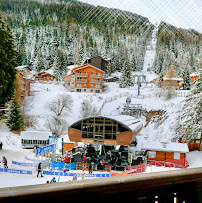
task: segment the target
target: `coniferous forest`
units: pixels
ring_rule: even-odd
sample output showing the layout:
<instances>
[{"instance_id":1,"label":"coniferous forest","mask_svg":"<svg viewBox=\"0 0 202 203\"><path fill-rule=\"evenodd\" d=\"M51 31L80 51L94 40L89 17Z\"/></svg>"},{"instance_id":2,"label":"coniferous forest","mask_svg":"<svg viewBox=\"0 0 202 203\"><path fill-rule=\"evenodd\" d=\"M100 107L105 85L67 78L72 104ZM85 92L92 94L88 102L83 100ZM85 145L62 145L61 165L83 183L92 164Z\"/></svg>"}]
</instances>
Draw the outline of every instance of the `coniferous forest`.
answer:
<instances>
[{"instance_id":1,"label":"coniferous forest","mask_svg":"<svg viewBox=\"0 0 202 203\"><path fill-rule=\"evenodd\" d=\"M199 70L200 66L200 61L202 61L202 53L201 49L202 45L202 34L194 30L188 30L180 28L177 28L171 25L166 24L165 22L161 22L158 29L157 43L156 54L154 65L154 71L158 74L166 74L169 64L171 63L174 65L176 74L178 76L183 76L184 72L187 71L190 73Z\"/></svg>"},{"instance_id":2,"label":"coniferous forest","mask_svg":"<svg viewBox=\"0 0 202 203\"><path fill-rule=\"evenodd\" d=\"M56 78L63 77L66 73L66 66L74 64L81 64L89 57L98 55L107 58L111 58L111 71L121 71L126 61L133 70L142 70L146 48L148 43L151 39L151 34L154 28L147 18L139 15L124 11L100 7L87 18L85 18L86 12L92 9L94 6L74 1L65 0L61 3L48 1L41 3L40 1L14 0L1 0L0 5L0 10L2 17L10 26L15 40L17 52L17 60L20 65L27 64L34 70L40 71L49 69L51 65L55 64L55 72ZM177 75L182 75L185 69L190 73L199 69L199 62L201 59L201 52L200 48L202 44L201 34L193 30L187 30L175 27L161 22L158 29L155 61L153 65L153 71L160 75L165 74L171 62L174 66ZM129 20L125 21L124 16L128 16ZM99 19L96 18L99 11Z\"/></svg>"},{"instance_id":3,"label":"coniferous forest","mask_svg":"<svg viewBox=\"0 0 202 203\"><path fill-rule=\"evenodd\" d=\"M130 21L134 22L134 26L128 26L128 23L124 25L124 19L116 14L119 12L125 12L123 11L114 11L111 9L103 8L103 18L107 16L111 21L101 21L93 20L96 13L91 15L88 20L84 19L85 10L90 9L91 5L85 4L68 3L41 3L34 1L20 0L22 1L2 0L0 4L0 10L4 18L12 29L16 42L18 54L18 62L21 64L28 64L35 70L39 71L43 69L47 70L53 63L59 68L58 72L66 72L65 68L67 65L83 63L88 57L100 55L105 58L111 58L112 64L112 71L121 70L126 59L132 64L133 70L141 70L143 66L143 61L147 42L153 29L153 26L147 18L130 13L126 13L130 16ZM64 63L61 65L61 60Z\"/></svg>"}]
</instances>

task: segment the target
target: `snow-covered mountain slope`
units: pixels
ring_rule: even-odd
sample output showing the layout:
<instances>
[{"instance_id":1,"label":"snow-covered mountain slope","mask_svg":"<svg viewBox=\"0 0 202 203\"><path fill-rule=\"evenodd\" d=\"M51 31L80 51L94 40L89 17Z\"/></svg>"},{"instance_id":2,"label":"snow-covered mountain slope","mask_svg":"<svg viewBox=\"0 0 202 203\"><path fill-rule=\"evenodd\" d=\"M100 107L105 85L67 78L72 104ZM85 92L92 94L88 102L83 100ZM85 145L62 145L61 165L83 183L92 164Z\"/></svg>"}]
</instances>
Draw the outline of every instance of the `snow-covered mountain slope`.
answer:
<instances>
[{"instance_id":1,"label":"snow-covered mountain slope","mask_svg":"<svg viewBox=\"0 0 202 203\"><path fill-rule=\"evenodd\" d=\"M81 104L84 99L88 100L89 104L96 108L100 113L102 115L118 115L122 114L127 95L132 96L132 104L142 104L144 114L141 118L146 126L146 116L147 112L154 111L159 111L163 112L161 116L153 119L151 121L142 131L141 135L148 137L152 140L168 141L175 137L175 130L177 123L177 121L184 97L175 97L167 101L161 94L160 89L153 84L143 84L140 90L141 96L137 99L137 84L133 87L127 88L119 88L119 83L106 83L108 89L102 94L81 93L73 92L68 92L62 85L34 83L31 87L31 91L34 96L28 97L26 101L26 109L27 115L33 119L33 126L28 127L27 130L47 130L45 124L46 120L51 114L47 108L46 110L46 104L58 95L63 94L72 96L73 102L70 111L65 112L61 117L66 120L69 125L73 123L82 118L81 111Z\"/></svg>"},{"instance_id":2,"label":"snow-covered mountain slope","mask_svg":"<svg viewBox=\"0 0 202 203\"><path fill-rule=\"evenodd\" d=\"M156 25L153 30L151 39L148 45L147 45L145 54L144 58L143 69L142 71L137 71L133 73L136 75L144 75L146 76L146 80L149 82L158 77L158 75L152 71L152 66L153 68L156 52L156 45L157 39L158 25Z\"/></svg>"}]
</instances>

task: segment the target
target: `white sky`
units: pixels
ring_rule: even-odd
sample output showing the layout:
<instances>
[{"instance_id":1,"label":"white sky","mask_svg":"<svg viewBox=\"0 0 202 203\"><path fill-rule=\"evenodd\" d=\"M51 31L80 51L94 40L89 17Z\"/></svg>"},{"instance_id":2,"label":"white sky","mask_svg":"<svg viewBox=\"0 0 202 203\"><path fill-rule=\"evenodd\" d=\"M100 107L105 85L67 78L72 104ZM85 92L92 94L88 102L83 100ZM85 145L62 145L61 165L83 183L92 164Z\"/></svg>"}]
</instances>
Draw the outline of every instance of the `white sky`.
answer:
<instances>
[{"instance_id":1,"label":"white sky","mask_svg":"<svg viewBox=\"0 0 202 203\"><path fill-rule=\"evenodd\" d=\"M164 21L175 26L184 28L189 29L187 28L192 28L202 33L202 0L78 0L81 2L92 4L96 6L99 5L104 6L110 8L117 8L122 10L126 10L149 18L149 20L153 23L157 22Z\"/></svg>"}]
</instances>

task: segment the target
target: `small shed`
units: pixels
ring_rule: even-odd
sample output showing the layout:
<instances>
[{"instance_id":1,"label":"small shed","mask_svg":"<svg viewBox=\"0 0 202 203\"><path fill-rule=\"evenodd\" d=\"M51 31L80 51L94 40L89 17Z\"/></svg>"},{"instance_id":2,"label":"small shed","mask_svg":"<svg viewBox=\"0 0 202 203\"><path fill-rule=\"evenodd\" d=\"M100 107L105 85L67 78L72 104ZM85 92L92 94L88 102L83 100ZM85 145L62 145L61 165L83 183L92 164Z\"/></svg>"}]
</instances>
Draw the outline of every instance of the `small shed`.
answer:
<instances>
[{"instance_id":1,"label":"small shed","mask_svg":"<svg viewBox=\"0 0 202 203\"><path fill-rule=\"evenodd\" d=\"M122 115L120 116L109 116L105 117L103 116L91 117L85 118L74 123L70 126L69 125L68 133L70 141L77 142L92 143L108 145L128 145L131 143L135 136L139 134L139 133L142 129L143 125L141 121L131 116Z\"/></svg>"},{"instance_id":2,"label":"small shed","mask_svg":"<svg viewBox=\"0 0 202 203\"><path fill-rule=\"evenodd\" d=\"M21 141L22 147L27 148L41 147L45 146L49 144L49 137L52 136L52 132L47 132L31 131L22 131L20 135L21 135Z\"/></svg>"},{"instance_id":3,"label":"small shed","mask_svg":"<svg viewBox=\"0 0 202 203\"><path fill-rule=\"evenodd\" d=\"M142 148L142 149L147 151L147 160L163 161L168 160L181 160L186 158L186 153L190 151L189 150L188 147L186 143L170 143L153 141L151 142L146 142Z\"/></svg>"}]
</instances>

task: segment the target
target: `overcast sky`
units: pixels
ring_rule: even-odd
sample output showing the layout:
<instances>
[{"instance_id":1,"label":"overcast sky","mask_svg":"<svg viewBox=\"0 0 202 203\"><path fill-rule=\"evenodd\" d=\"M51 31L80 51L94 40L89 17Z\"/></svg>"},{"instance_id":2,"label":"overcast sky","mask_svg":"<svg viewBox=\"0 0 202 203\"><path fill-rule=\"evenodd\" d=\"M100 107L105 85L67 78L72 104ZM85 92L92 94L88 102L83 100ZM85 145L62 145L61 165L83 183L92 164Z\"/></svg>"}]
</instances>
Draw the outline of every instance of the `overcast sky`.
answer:
<instances>
[{"instance_id":1,"label":"overcast sky","mask_svg":"<svg viewBox=\"0 0 202 203\"><path fill-rule=\"evenodd\" d=\"M192 28L202 33L202 0L79 0L79 1L95 5L95 6L99 5L104 6L110 8L117 8L133 12L149 18L149 20L153 23L157 22L164 21L175 26L185 28Z\"/></svg>"}]
</instances>

